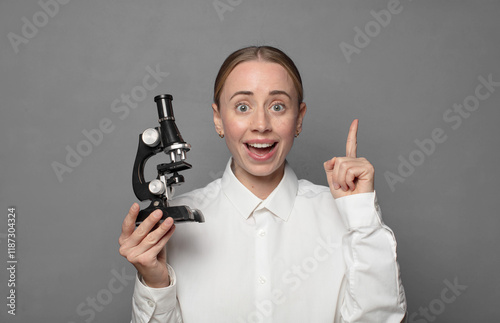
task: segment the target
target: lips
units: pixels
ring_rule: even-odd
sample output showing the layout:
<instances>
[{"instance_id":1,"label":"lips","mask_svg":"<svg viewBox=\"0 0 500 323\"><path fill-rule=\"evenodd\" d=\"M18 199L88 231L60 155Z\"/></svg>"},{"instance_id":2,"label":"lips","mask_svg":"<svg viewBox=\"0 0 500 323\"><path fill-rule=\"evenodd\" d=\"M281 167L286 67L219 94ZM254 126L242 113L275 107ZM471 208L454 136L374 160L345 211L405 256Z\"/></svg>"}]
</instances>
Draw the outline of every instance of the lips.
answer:
<instances>
[{"instance_id":1,"label":"lips","mask_svg":"<svg viewBox=\"0 0 500 323\"><path fill-rule=\"evenodd\" d=\"M271 142L268 141L264 142L247 142L245 145L251 157L258 160L264 160L268 159L274 154L274 150L276 146L277 142Z\"/></svg>"}]
</instances>

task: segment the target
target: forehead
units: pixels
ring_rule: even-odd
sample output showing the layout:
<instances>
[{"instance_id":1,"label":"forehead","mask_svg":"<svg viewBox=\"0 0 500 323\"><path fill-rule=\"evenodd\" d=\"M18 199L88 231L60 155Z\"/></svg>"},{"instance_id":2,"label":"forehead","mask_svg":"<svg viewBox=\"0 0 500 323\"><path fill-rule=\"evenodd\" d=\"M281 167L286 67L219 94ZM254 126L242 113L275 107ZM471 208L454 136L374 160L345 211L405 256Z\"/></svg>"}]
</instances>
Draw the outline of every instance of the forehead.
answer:
<instances>
[{"instance_id":1,"label":"forehead","mask_svg":"<svg viewBox=\"0 0 500 323\"><path fill-rule=\"evenodd\" d=\"M223 95L230 95L237 91L250 91L256 93L256 94L262 92L266 94L274 90L280 90L285 91L292 96L297 96L293 81L284 67L276 63L260 61L249 61L237 65L231 72L226 80L223 90Z\"/></svg>"}]
</instances>

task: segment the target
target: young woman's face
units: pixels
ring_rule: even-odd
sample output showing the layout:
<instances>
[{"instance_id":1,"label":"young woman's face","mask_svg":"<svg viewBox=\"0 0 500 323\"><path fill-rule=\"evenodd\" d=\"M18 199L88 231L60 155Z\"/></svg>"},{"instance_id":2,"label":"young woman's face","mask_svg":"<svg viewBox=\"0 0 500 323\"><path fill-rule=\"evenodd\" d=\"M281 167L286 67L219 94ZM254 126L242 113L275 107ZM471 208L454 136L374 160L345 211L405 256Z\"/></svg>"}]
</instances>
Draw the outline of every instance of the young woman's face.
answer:
<instances>
[{"instance_id":1,"label":"young woman's face","mask_svg":"<svg viewBox=\"0 0 500 323\"><path fill-rule=\"evenodd\" d=\"M285 159L292 146L295 135L301 131L302 120L306 111L305 103L298 104L298 95L292 80L285 69L280 64L260 61L249 61L237 65L229 75L222 90L220 100L220 106L213 105L216 130L225 135L226 142L233 158L233 171L238 178L252 176L262 177L267 176L282 176Z\"/></svg>"}]
</instances>

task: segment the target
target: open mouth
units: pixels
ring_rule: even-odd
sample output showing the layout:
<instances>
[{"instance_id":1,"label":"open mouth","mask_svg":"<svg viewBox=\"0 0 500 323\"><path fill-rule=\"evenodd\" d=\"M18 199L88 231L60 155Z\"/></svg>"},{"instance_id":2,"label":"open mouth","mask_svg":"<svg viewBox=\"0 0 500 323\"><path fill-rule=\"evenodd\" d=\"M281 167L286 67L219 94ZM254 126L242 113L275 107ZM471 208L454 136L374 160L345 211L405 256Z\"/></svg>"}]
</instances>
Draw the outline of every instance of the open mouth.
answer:
<instances>
[{"instance_id":1,"label":"open mouth","mask_svg":"<svg viewBox=\"0 0 500 323\"><path fill-rule=\"evenodd\" d=\"M265 156L271 152L272 152L274 148L275 148L277 143L275 142L273 143L246 143L246 146L249 151L254 154L261 157Z\"/></svg>"}]
</instances>

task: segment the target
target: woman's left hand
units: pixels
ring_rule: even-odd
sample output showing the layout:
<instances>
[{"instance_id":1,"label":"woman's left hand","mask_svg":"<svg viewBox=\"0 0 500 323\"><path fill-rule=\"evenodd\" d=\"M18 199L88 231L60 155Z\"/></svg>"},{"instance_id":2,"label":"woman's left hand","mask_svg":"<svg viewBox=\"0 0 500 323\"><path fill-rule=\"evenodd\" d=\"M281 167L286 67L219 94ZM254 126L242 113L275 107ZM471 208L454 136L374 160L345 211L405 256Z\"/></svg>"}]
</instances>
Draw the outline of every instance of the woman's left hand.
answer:
<instances>
[{"instance_id":1,"label":"woman's left hand","mask_svg":"<svg viewBox=\"0 0 500 323\"><path fill-rule=\"evenodd\" d=\"M370 162L364 158L359 158L356 156L357 144L357 132L359 120L355 119L351 124L346 145L346 157L335 157L325 162L324 167L331 192L334 198L338 198L354 194L372 192L374 191L374 168Z\"/></svg>"}]
</instances>

